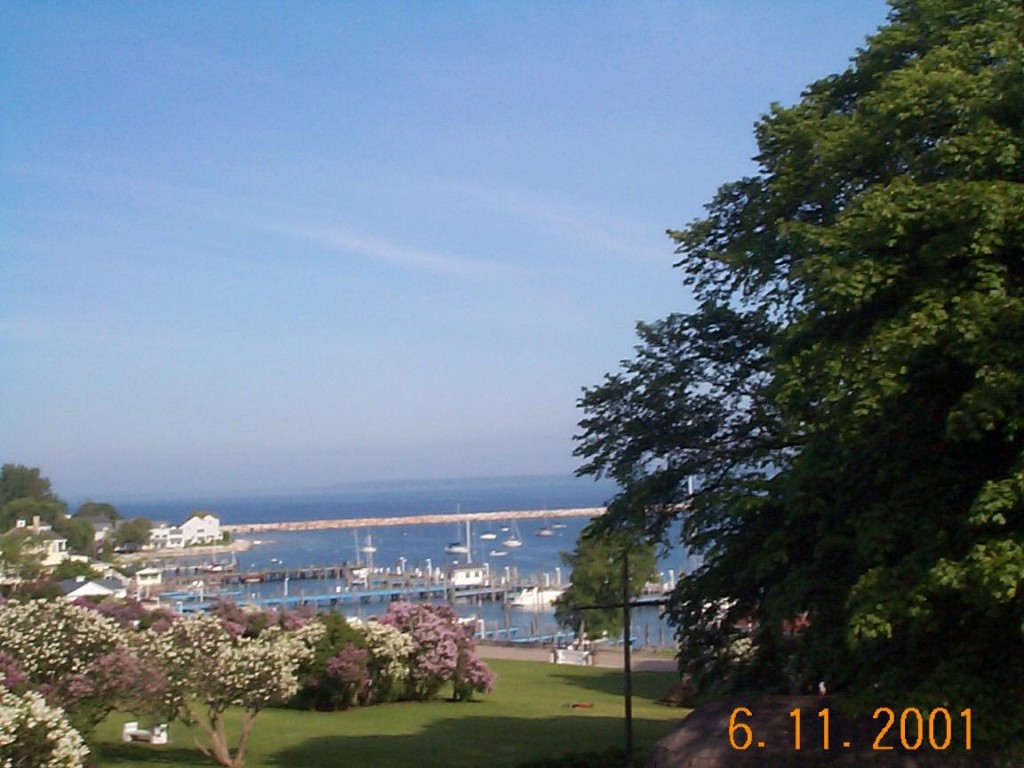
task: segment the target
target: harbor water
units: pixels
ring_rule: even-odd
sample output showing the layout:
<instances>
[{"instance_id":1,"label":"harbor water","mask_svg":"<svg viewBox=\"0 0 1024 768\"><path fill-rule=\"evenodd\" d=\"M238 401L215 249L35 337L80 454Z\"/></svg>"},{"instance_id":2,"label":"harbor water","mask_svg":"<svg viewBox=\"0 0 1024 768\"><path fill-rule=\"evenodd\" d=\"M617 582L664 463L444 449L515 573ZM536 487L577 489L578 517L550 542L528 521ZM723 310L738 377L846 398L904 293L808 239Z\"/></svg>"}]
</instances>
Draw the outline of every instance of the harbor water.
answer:
<instances>
[{"instance_id":1,"label":"harbor water","mask_svg":"<svg viewBox=\"0 0 1024 768\"><path fill-rule=\"evenodd\" d=\"M182 571L198 565L252 573L344 565L426 579L468 562L487 569L493 581L518 585L531 584L555 588L569 584L572 576L563 561L589 520L585 518L539 519L474 523L467 528L464 524L417 524L360 529L339 529L267 533L238 537L252 541L252 547L237 554L230 552L168 560L165 567ZM127 499L114 503L122 515L180 524L192 510L209 510L225 524L392 517L459 512L491 512L603 506L615 493L614 486L570 476L361 485L297 494L269 494L240 497L189 497L166 499ZM554 636L559 630L550 606L516 608L498 599L457 600L454 604L461 616L473 621L482 635L513 640ZM294 579L244 584L225 589L219 596L242 603L279 598L314 598L351 589L343 579ZM671 646L672 633L655 606L635 609L633 638L641 644ZM693 567L685 552L670 552L659 561L658 579L667 583ZM386 613L386 602L359 599L336 606L343 614L366 620ZM203 589L176 598L178 603L218 597ZM516 538L522 546L505 545Z\"/></svg>"}]
</instances>

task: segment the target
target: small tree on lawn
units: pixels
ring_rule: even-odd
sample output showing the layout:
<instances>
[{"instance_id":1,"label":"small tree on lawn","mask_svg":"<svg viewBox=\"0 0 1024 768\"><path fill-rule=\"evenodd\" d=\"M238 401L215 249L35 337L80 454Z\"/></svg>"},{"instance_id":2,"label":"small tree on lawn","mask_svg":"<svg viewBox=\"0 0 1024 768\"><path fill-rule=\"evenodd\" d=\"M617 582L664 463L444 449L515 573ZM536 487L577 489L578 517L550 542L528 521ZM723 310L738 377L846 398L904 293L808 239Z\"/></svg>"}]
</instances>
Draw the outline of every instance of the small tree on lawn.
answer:
<instances>
[{"instance_id":1,"label":"small tree on lawn","mask_svg":"<svg viewBox=\"0 0 1024 768\"><path fill-rule=\"evenodd\" d=\"M296 630L289 631L277 626L269 627L253 637L235 633L219 617L200 615L174 622L166 632L150 634L152 659L161 666L169 682L169 696L166 703L177 719L196 725L206 734L209 744L203 744L197 735L194 743L203 754L230 768L243 767L249 737L254 720L261 710L268 706L285 702L298 691L298 667L312 657L312 647L324 630L318 622L311 622ZM225 714L230 706L238 706L244 711L240 733L233 747L226 728Z\"/></svg>"}]
</instances>

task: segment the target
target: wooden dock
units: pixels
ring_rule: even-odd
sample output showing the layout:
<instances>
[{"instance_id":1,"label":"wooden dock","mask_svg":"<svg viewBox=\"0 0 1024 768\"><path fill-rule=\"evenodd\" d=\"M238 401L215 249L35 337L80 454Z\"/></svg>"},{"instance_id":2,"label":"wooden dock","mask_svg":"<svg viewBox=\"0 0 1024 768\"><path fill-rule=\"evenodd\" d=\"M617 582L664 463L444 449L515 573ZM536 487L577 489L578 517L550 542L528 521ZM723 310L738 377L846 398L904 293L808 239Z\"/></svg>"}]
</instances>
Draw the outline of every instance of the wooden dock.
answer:
<instances>
[{"instance_id":1,"label":"wooden dock","mask_svg":"<svg viewBox=\"0 0 1024 768\"><path fill-rule=\"evenodd\" d=\"M281 522L229 524L221 525L221 530L234 535L282 531L299 531L385 527L411 525L460 523L465 521L478 522L498 522L506 520L549 519L576 517L596 517L605 513L606 507L534 510L515 510L492 512L473 512L387 517L333 519Z\"/></svg>"}]
</instances>

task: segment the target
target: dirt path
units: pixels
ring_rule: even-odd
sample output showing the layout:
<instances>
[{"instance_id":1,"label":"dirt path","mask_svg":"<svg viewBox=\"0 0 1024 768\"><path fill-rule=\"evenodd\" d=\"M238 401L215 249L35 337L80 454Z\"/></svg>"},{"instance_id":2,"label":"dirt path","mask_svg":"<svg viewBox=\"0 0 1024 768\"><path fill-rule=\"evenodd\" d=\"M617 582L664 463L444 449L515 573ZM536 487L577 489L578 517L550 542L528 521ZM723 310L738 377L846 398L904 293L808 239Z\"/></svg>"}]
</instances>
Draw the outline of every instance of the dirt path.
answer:
<instances>
[{"instance_id":1,"label":"dirt path","mask_svg":"<svg viewBox=\"0 0 1024 768\"><path fill-rule=\"evenodd\" d=\"M479 654L482 658L521 660L551 663L551 649L547 647L491 644L480 643L476 646ZM632 655L632 666L633 670L672 672L676 670L676 663L673 657L646 651L634 651ZM623 668L623 653L620 647L604 648L597 651L595 657L595 666L606 668Z\"/></svg>"}]
</instances>

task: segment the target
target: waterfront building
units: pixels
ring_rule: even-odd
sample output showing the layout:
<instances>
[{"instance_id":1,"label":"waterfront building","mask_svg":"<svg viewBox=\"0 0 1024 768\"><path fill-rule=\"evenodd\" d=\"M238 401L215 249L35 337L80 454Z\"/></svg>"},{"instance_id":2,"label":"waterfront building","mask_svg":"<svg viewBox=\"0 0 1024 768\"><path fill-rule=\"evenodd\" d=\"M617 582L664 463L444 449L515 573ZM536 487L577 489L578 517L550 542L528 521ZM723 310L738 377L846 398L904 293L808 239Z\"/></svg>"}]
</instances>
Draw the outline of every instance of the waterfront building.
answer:
<instances>
[{"instance_id":1,"label":"waterfront building","mask_svg":"<svg viewBox=\"0 0 1024 768\"><path fill-rule=\"evenodd\" d=\"M149 547L156 549L182 549L189 546L218 544L222 539L223 535L219 518L210 513L195 513L180 526L171 526L165 523L154 526L150 532Z\"/></svg>"},{"instance_id":2,"label":"waterfront building","mask_svg":"<svg viewBox=\"0 0 1024 768\"><path fill-rule=\"evenodd\" d=\"M452 567L449 572L450 583L454 588L467 587L480 587L487 586L489 577L489 570L486 564L481 565L467 564Z\"/></svg>"}]
</instances>

